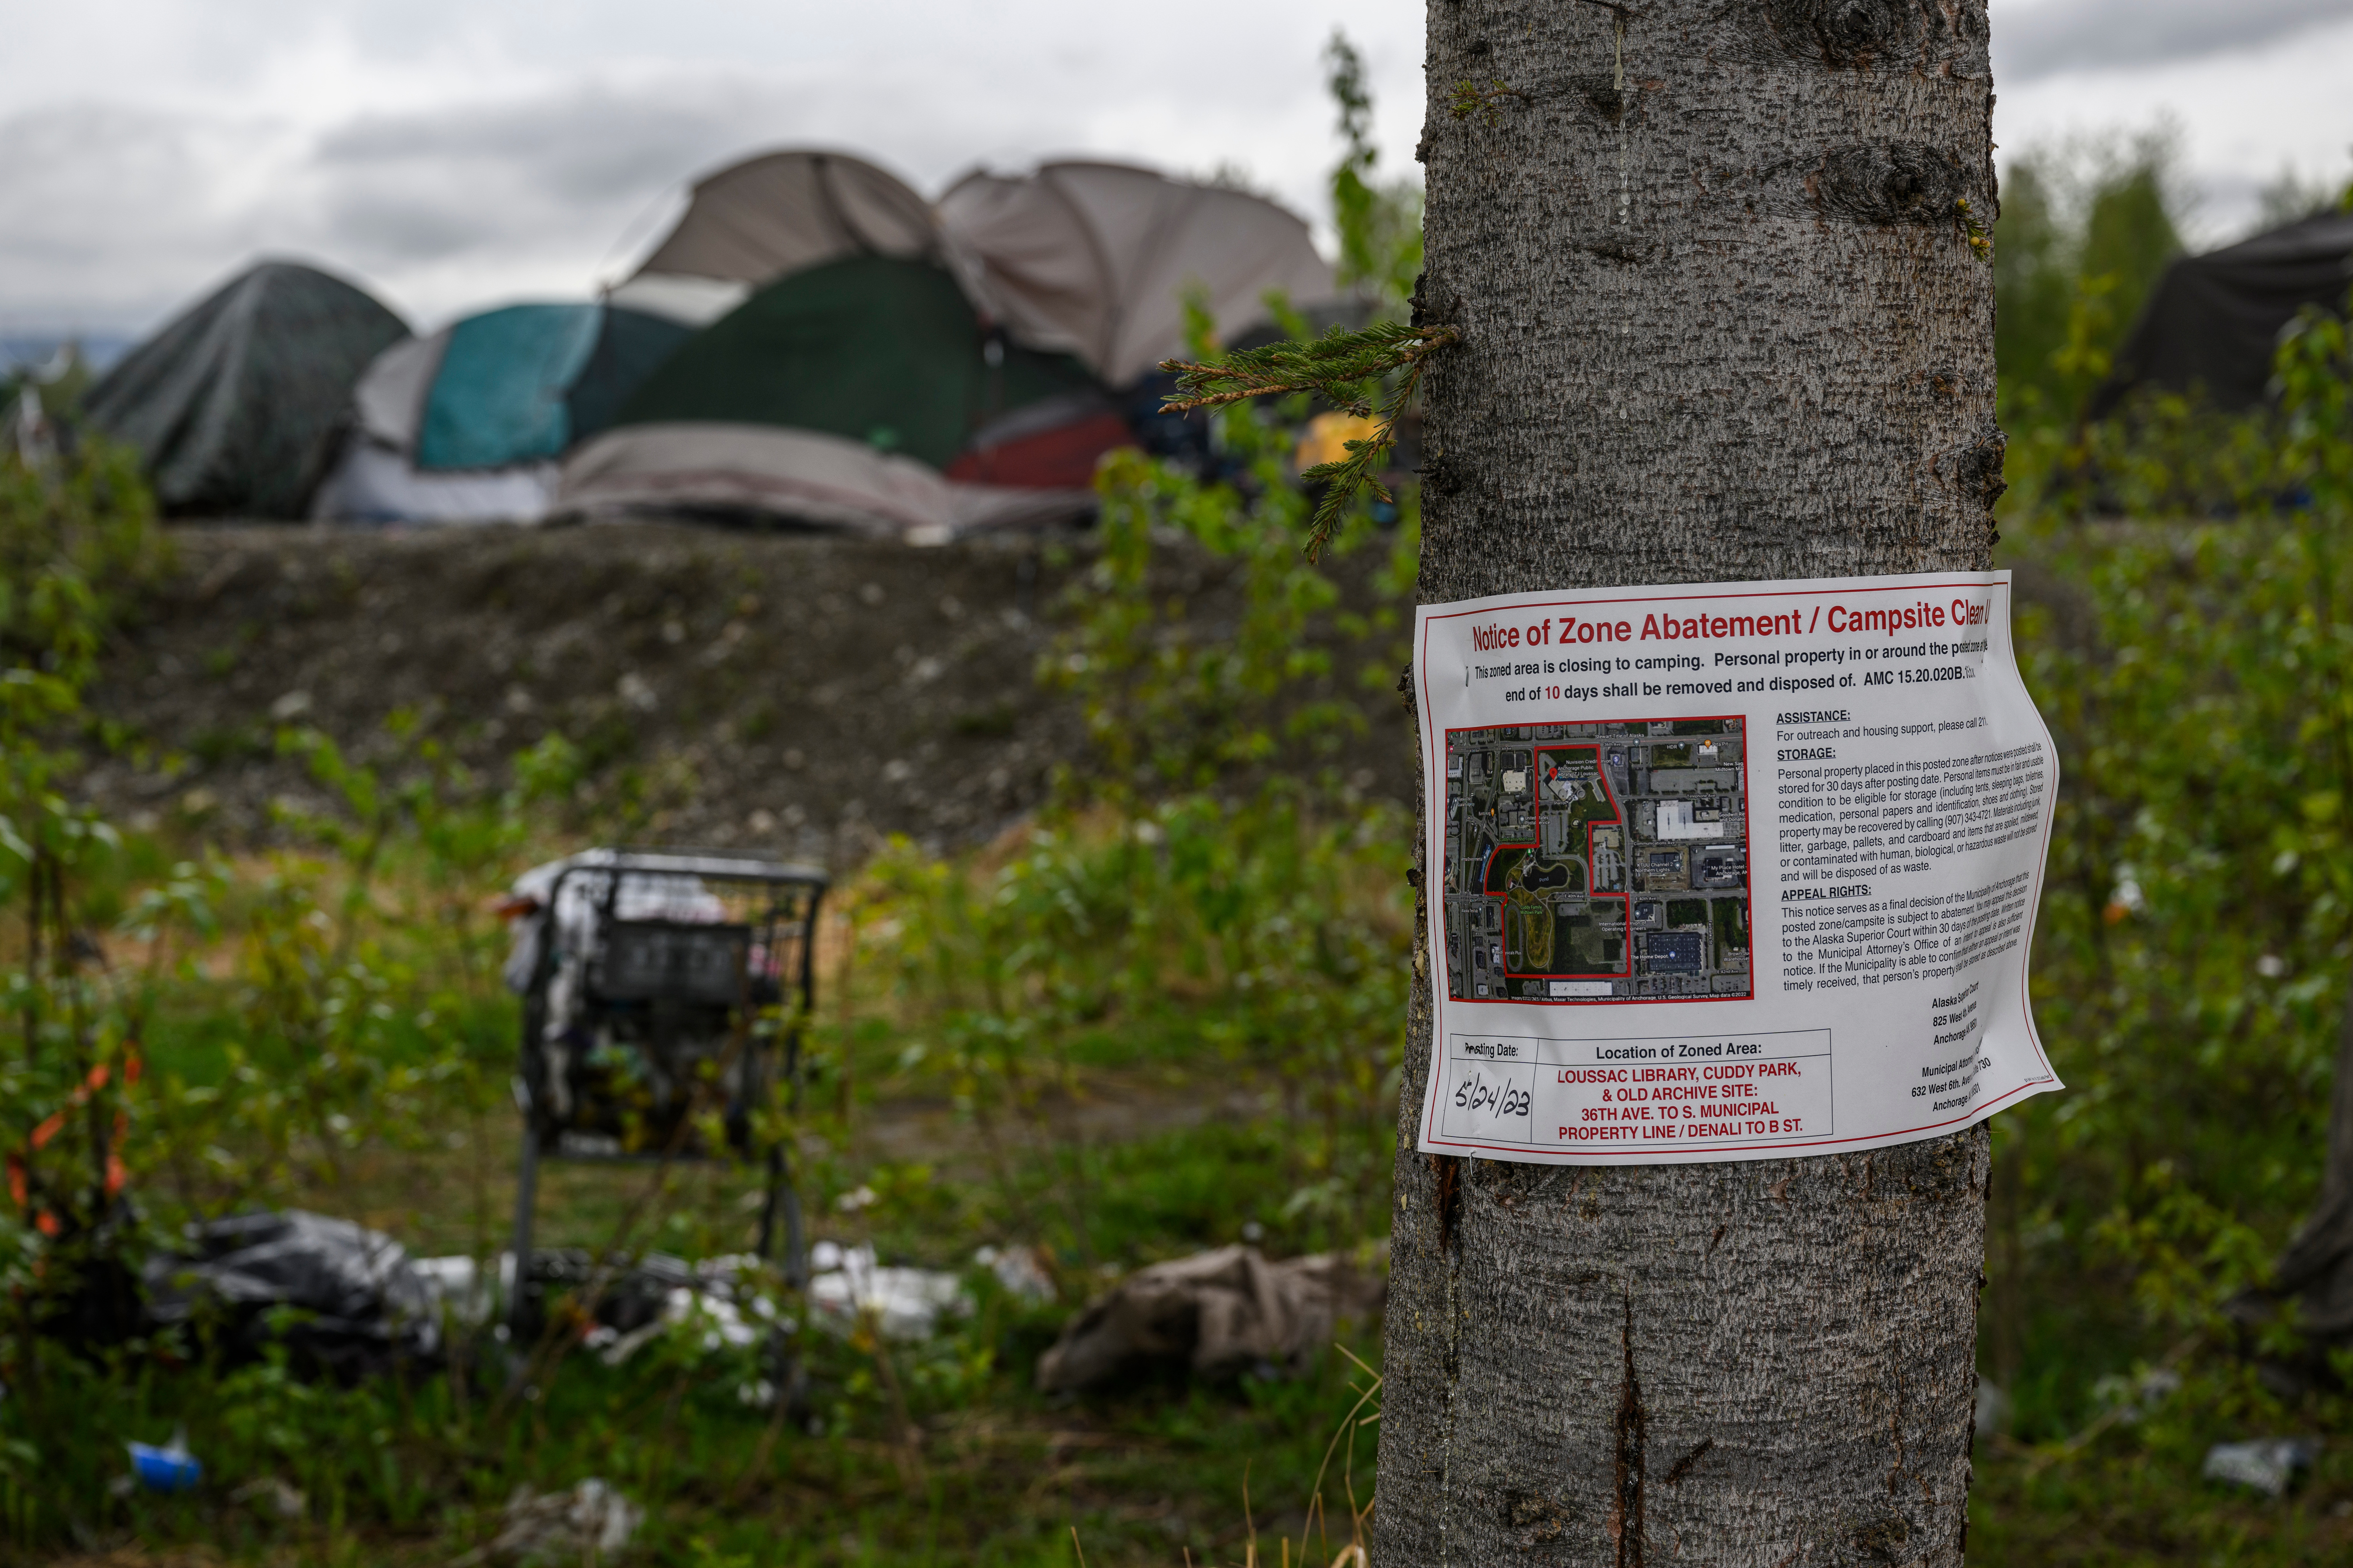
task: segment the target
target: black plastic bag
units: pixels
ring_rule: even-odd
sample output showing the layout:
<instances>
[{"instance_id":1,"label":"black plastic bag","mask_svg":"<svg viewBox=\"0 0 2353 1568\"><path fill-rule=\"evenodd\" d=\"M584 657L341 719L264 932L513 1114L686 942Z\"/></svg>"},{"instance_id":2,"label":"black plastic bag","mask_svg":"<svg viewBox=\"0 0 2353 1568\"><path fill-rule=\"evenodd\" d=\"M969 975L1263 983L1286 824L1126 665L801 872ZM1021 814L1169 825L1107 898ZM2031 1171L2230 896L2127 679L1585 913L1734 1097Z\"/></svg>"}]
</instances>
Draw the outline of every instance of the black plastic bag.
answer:
<instances>
[{"instance_id":1,"label":"black plastic bag","mask_svg":"<svg viewBox=\"0 0 2353 1568\"><path fill-rule=\"evenodd\" d=\"M432 1363L443 1351L438 1294L393 1238L349 1221L298 1211L243 1215L191 1227L187 1254L153 1258L145 1268L150 1319L158 1327L187 1323L216 1331L231 1361L257 1360L272 1341L283 1342L297 1371L348 1383L407 1363ZM290 1323L274 1313L280 1307L298 1310Z\"/></svg>"}]
</instances>

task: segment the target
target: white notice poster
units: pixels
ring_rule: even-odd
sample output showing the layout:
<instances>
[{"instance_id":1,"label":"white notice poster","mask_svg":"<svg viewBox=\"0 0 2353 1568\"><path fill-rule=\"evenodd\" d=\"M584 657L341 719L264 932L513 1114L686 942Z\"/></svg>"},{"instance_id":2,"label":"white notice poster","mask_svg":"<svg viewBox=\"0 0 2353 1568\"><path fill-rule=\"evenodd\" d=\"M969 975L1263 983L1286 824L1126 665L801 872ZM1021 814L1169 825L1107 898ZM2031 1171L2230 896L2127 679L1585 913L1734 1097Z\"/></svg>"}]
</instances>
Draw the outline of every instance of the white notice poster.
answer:
<instances>
[{"instance_id":1,"label":"white notice poster","mask_svg":"<svg viewBox=\"0 0 2353 1568\"><path fill-rule=\"evenodd\" d=\"M2057 782L2055 751L2018 674L2010 638L2010 574L2003 572L1527 594L1420 608L1414 666L1421 727L1436 1026L1421 1150L1545 1163L1635 1163L1763 1158L1852 1151L1940 1135L2058 1083L2036 1037L2027 994L2027 961Z\"/></svg>"}]
</instances>

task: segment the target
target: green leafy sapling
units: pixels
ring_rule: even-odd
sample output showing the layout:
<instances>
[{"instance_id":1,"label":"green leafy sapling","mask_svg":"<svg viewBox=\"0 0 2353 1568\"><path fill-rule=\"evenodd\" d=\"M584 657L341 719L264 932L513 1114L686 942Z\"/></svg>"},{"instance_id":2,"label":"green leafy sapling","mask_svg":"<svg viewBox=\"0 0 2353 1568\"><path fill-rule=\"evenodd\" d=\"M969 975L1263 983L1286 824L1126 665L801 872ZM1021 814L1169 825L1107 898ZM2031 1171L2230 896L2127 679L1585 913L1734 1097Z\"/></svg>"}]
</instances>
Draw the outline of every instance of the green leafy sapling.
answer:
<instances>
[{"instance_id":1,"label":"green leafy sapling","mask_svg":"<svg viewBox=\"0 0 2353 1568\"><path fill-rule=\"evenodd\" d=\"M1452 326L1411 326L1397 320L1421 265L1420 193L1410 182L1374 184L1378 151L1371 140L1372 106L1362 55L1336 30L1325 51L1327 85L1335 104L1343 152L1330 183L1339 255L1335 273L1341 286L1357 290L1373 319L1355 331L1335 327L1314 339L1281 301L1269 300L1291 340L1252 350L1166 361L1159 368L1178 377L1176 389L1163 404L1172 413L1220 407L1260 397L1314 394L1339 411L1376 422L1367 437L1344 442L1345 458L1311 467L1301 478L1308 485L1324 487L1311 521L1307 555L1315 560L1344 521L1359 490L1367 487L1384 502L1395 499L1377 476L1395 442L1396 421L1412 404L1427 357L1460 336Z\"/></svg>"},{"instance_id":2,"label":"green leafy sapling","mask_svg":"<svg viewBox=\"0 0 2353 1568\"><path fill-rule=\"evenodd\" d=\"M1367 486L1384 501L1395 499L1377 477L1381 463L1394 446L1397 420L1412 401L1430 356L1460 339L1452 326L1379 321L1352 331L1335 327L1316 340L1281 342L1252 350L1230 352L1210 363L1169 359L1160 368L1177 376L1177 386L1163 405L1175 413L1219 407L1262 396L1310 393L1320 395L1342 412L1376 421L1370 436L1345 442L1345 458L1311 468L1301 477L1307 484L1325 486L1311 522L1307 554L1314 560L1342 523L1358 489ZM1387 395L1375 404L1381 382L1394 376Z\"/></svg>"}]
</instances>

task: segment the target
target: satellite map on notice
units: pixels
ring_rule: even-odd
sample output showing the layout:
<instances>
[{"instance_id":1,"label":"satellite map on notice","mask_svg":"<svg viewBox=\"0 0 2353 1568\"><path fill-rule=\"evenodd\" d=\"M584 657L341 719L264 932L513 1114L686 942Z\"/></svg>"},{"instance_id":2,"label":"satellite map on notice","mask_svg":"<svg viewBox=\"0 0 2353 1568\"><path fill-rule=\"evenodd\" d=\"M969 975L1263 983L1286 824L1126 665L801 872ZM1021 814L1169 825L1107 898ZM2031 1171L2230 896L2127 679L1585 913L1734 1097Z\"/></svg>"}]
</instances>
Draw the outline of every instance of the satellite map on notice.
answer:
<instances>
[{"instance_id":1,"label":"satellite map on notice","mask_svg":"<svg viewBox=\"0 0 2353 1568\"><path fill-rule=\"evenodd\" d=\"M1748 997L1752 993L1744 736L1737 718L1496 727L1448 731L1445 759L1447 815L1442 910L1449 996L1466 1001L1560 1003Z\"/></svg>"}]
</instances>

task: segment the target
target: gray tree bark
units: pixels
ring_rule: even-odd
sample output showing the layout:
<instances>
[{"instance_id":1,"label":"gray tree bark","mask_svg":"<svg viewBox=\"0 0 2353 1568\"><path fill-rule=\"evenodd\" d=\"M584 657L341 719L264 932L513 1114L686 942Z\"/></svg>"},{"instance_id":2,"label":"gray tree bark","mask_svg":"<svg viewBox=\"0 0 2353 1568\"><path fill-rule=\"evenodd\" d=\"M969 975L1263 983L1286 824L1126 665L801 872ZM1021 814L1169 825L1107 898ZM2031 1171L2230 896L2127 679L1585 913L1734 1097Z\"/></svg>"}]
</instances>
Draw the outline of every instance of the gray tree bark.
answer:
<instances>
[{"instance_id":1,"label":"gray tree bark","mask_svg":"<svg viewBox=\"0 0 2353 1568\"><path fill-rule=\"evenodd\" d=\"M1429 8L1426 263L1418 317L1461 330L1426 382L1423 598L1571 586L1982 568L1989 563L2003 441L1994 419L1992 269L1971 249L1969 223L1995 216L1985 0L1432 0ZM1386 1568L1494 1563L1957 1564L1965 1529L1989 1143L1983 1130L1869 1153L1789 1161L1578 1170L1417 1154L1431 1026L1430 956L1419 951L1399 1134L1374 1558Z\"/></svg>"}]
</instances>

